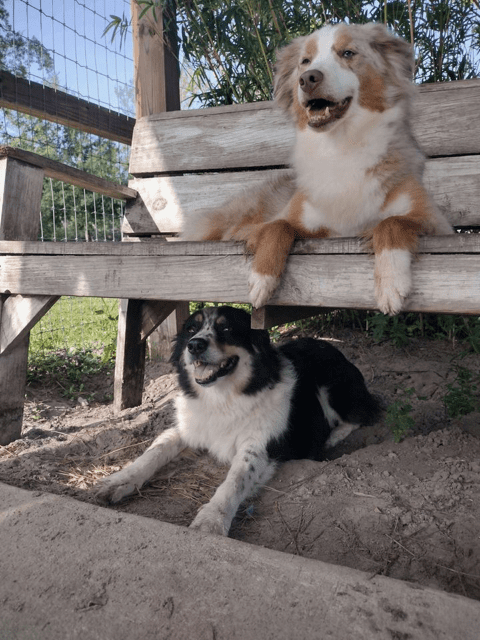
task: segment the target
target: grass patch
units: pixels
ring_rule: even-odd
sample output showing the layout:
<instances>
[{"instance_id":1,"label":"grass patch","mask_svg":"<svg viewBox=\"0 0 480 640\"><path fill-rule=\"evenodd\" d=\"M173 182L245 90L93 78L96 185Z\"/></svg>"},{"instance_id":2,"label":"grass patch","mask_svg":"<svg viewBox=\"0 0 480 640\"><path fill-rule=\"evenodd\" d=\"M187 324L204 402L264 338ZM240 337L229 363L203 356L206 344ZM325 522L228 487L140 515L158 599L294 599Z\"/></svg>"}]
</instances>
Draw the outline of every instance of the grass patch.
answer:
<instances>
[{"instance_id":1,"label":"grass patch","mask_svg":"<svg viewBox=\"0 0 480 640\"><path fill-rule=\"evenodd\" d=\"M60 386L62 396L75 401L81 394L91 400L92 393L88 393L85 387L89 378L102 372L108 374L113 370L115 358L118 317L118 300L110 299L62 297L33 328L30 335L29 359L27 374L27 383Z\"/></svg>"},{"instance_id":2,"label":"grass patch","mask_svg":"<svg viewBox=\"0 0 480 640\"><path fill-rule=\"evenodd\" d=\"M31 331L30 338L30 355L35 357L48 352L52 352L88 349L101 351L102 355L107 352L110 360L114 357L117 333L118 313L118 300L114 299L88 298L62 297Z\"/></svg>"}]
</instances>

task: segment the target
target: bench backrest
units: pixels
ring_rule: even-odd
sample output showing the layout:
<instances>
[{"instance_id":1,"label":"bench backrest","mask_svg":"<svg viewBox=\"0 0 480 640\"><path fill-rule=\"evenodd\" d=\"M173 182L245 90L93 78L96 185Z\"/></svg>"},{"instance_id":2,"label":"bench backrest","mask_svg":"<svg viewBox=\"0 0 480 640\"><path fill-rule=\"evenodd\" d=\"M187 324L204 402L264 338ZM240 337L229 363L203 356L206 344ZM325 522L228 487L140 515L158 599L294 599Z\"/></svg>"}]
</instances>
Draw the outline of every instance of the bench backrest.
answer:
<instances>
[{"instance_id":1,"label":"bench backrest","mask_svg":"<svg viewBox=\"0 0 480 640\"><path fill-rule=\"evenodd\" d=\"M128 184L142 196L128 206L123 230L126 235L141 236L175 233L181 229L182 220L192 214L215 207L240 191L263 181L266 176L287 170L295 130L271 101L198 110L178 111L146 117L137 121L134 131L130 162L130 172L135 178ZM428 157L425 178L428 189L456 227L480 226L480 80L421 85L417 94L412 126L418 142Z\"/></svg>"}]
</instances>

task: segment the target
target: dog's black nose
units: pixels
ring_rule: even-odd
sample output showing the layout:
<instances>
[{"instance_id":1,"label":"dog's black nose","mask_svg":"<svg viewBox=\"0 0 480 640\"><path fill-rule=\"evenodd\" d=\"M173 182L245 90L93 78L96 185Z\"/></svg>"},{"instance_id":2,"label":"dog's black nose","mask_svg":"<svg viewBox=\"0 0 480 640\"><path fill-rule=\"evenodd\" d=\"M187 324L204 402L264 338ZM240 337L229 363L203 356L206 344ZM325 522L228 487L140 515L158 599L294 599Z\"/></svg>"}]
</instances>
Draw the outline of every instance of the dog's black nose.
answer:
<instances>
[{"instance_id":1,"label":"dog's black nose","mask_svg":"<svg viewBox=\"0 0 480 640\"><path fill-rule=\"evenodd\" d=\"M323 80L324 76L322 72L316 69L312 69L307 71L300 76L299 80L299 84L302 90L307 93L311 94L318 86Z\"/></svg>"},{"instance_id":2,"label":"dog's black nose","mask_svg":"<svg viewBox=\"0 0 480 640\"><path fill-rule=\"evenodd\" d=\"M206 351L208 347L208 341L202 338L193 338L188 342L187 347L189 352L194 355L198 355Z\"/></svg>"}]
</instances>

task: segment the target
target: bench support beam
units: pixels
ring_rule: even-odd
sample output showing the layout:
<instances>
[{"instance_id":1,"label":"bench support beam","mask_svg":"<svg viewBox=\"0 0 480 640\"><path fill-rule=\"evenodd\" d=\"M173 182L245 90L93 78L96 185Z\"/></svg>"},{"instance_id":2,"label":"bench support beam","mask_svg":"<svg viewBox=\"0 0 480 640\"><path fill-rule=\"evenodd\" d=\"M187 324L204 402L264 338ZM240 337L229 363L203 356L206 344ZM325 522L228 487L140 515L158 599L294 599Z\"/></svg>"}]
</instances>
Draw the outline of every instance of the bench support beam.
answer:
<instances>
[{"instance_id":1,"label":"bench support beam","mask_svg":"<svg viewBox=\"0 0 480 640\"><path fill-rule=\"evenodd\" d=\"M39 229L39 219L44 173L43 169L32 166L11 158L5 157L0 159L0 240L36 240ZM6 444L20 437L22 427L28 358L29 331L21 330L14 343L8 351L0 355L0 444ZM0 297L0 335L4 336L10 332L13 323L12 314L16 305L7 294ZM48 295L39 306L45 305Z\"/></svg>"}]
</instances>

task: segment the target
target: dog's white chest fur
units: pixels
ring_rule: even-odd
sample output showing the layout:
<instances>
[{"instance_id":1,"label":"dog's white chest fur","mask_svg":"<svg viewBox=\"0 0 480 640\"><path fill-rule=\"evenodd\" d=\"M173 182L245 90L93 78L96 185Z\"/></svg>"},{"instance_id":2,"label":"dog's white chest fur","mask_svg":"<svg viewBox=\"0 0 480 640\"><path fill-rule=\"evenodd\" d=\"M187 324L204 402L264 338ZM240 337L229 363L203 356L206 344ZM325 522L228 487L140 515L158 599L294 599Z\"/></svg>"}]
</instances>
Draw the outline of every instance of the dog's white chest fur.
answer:
<instances>
[{"instance_id":1,"label":"dog's white chest fur","mask_svg":"<svg viewBox=\"0 0 480 640\"><path fill-rule=\"evenodd\" d=\"M261 394L246 395L233 392L228 380L219 380L213 387L201 389L198 397L194 398L181 394L176 399L178 425L182 438L190 447L207 449L222 462L231 462L237 452L252 447L266 447L268 441L280 435L284 430L288 420L291 399L295 384L295 374L290 363L285 361L280 382L270 389L264 389Z\"/></svg>"},{"instance_id":2,"label":"dog's white chest fur","mask_svg":"<svg viewBox=\"0 0 480 640\"><path fill-rule=\"evenodd\" d=\"M298 132L293 159L298 187L308 197L303 209L302 222L309 231L315 231L321 227L327 227L341 236L355 236L371 222L378 222L379 213L385 197L380 181L371 171L385 155L392 136L392 124L398 117L395 107L386 113L377 113L369 112L358 107L351 107L357 111L343 129L339 127L331 132L319 133L308 129ZM375 136L368 135L373 128L377 131Z\"/></svg>"}]
</instances>

